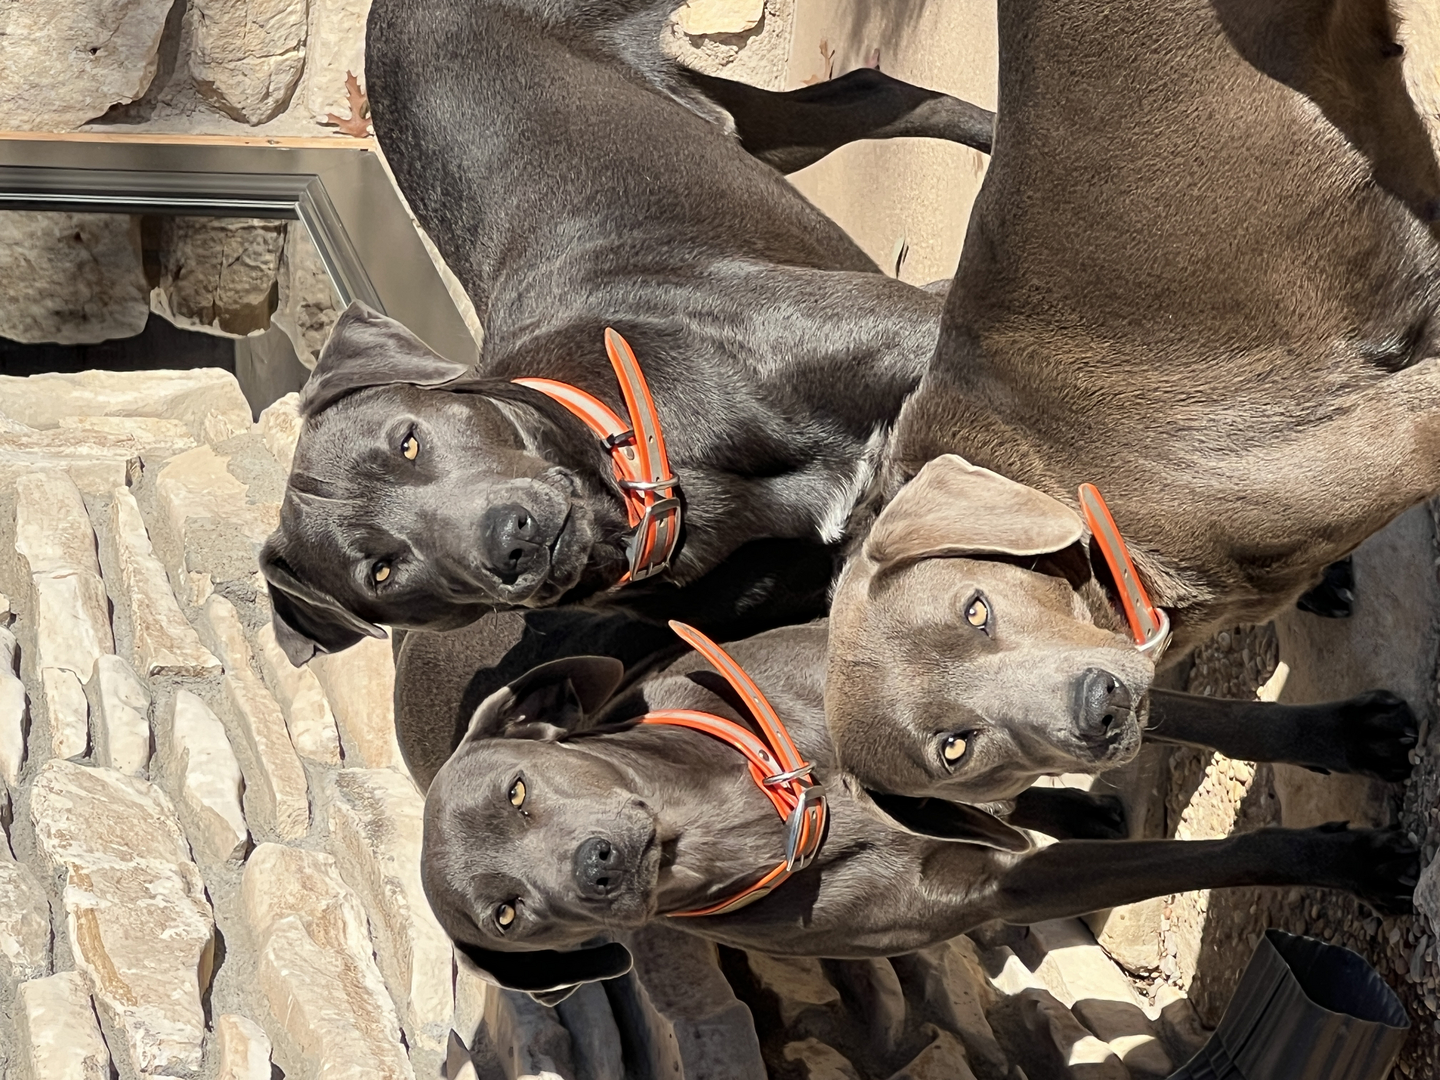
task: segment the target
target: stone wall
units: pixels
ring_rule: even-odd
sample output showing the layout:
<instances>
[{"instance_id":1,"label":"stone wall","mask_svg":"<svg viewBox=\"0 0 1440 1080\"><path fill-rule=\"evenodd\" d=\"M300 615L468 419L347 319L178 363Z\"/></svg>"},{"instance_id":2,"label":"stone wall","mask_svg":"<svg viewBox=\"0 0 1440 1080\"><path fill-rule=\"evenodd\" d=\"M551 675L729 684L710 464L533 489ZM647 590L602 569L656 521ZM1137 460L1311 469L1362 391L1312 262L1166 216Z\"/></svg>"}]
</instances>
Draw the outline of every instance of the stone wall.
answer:
<instances>
[{"instance_id":1,"label":"stone wall","mask_svg":"<svg viewBox=\"0 0 1440 1080\"><path fill-rule=\"evenodd\" d=\"M321 136L335 127L326 116L351 117L346 81L347 71L363 79L363 33L368 4L360 0L267 0L241 5L215 0L78 0L57 7L38 0L22 0L0 9L0 35L11 42L0 70L0 131L133 131Z\"/></svg>"}]
</instances>

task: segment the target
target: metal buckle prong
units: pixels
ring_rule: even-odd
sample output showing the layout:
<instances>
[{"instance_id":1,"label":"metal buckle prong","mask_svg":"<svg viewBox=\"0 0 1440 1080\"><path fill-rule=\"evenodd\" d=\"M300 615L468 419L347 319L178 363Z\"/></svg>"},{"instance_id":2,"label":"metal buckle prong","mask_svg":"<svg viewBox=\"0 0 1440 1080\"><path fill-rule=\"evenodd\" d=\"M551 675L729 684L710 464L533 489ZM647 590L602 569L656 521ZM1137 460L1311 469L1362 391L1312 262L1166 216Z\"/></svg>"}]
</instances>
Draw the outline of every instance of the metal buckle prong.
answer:
<instances>
[{"instance_id":1,"label":"metal buckle prong","mask_svg":"<svg viewBox=\"0 0 1440 1080\"><path fill-rule=\"evenodd\" d=\"M672 488L679 485L678 478L673 475L658 481L637 481L622 479L617 481L618 485L626 490L637 491L653 491Z\"/></svg>"},{"instance_id":2,"label":"metal buckle prong","mask_svg":"<svg viewBox=\"0 0 1440 1080\"><path fill-rule=\"evenodd\" d=\"M765 778L761 781L764 785L771 786L788 782L809 775L812 768L812 764L802 764L800 767Z\"/></svg>"},{"instance_id":3,"label":"metal buckle prong","mask_svg":"<svg viewBox=\"0 0 1440 1080\"><path fill-rule=\"evenodd\" d=\"M1159 625L1155 632L1143 643L1136 645L1137 651L1146 656L1154 663L1158 663L1169 644L1172 636L1171 623L1167 612L1162 608L1154 608L1159 618Z\"/></svg>"},{"instance_id":4,"label":"metal buckle prong","mask_svg":"<svg viewBox=\"0 0 1440 1080\"><path fill-rule=\"evenodd\" d=\"M792 873L805 868L811 861L819 847L819 836L815 836L816 843L803 853L798 850L806 815L814 804L824 802L824 787L820 784L813 784L805 788L796 805L787 819L786 828L786 863L787 871Z\"/></svg>"}]
</instances>

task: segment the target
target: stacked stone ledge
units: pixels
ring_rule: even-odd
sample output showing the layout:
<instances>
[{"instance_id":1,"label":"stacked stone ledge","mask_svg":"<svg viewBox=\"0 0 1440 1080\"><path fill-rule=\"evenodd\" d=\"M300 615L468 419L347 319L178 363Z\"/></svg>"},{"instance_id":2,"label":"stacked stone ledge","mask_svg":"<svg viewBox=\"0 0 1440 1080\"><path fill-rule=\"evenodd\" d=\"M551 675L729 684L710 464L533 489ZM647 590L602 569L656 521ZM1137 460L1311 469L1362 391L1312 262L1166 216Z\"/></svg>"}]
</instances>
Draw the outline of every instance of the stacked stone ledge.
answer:
<instances>
[{"instance_id":1,"label":"stacked stone ledge","mask_svg":"<svg viewBox=\"0 0 1440 1080\"><path fill-rule=\"evenodd\" d=\"M401 769L389 701L394 676L388 648L350 657L330 672L343 686L346 742L318 675L290 667L275 643L254 556L276 520L285 476L230 375L190 371L0 378L0 508L9 558L0 559L0 586L16 598L0 610L0 824L0 1011L17 1017L12 1031L0 1028L0 1058L26 1077L270 1077L272 1060L289 1076L438 1076L453 1016L451 947L425 905L418 878L420 796ZM274 877L246 904L241 887L269 866L306 867L304 889L285 891ZM299 422L291 411L263 426L288 461ZM297 1017L319 1017L319 1039ZM329 819L320 812L329 798L341 805Z\"/></svg>"}]
</instances>

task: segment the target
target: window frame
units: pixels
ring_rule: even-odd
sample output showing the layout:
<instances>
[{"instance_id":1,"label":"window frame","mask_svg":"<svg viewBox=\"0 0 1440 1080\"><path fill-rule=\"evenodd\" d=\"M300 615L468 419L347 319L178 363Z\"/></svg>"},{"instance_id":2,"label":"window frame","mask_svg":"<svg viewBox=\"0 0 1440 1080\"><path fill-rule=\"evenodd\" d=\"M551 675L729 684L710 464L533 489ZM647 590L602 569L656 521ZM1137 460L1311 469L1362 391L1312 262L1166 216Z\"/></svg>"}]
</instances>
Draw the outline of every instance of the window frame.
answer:
<instances>
[{"instance_id":1,"label":"window frame","mask_svg":"<svg viewBox=\"0 0 1440 1080\"><path fill-rule=\"evenodd\" d=\"M236 140L199 137L150 138L131 135L16 136L0 134L0 209L299 220L308 230L343 306L357 299L405 324L435 351L460 363L474 364L479 350L370 139L351 147L314 145L329 140L273 139Z\"/></svg>"}]
</instances>

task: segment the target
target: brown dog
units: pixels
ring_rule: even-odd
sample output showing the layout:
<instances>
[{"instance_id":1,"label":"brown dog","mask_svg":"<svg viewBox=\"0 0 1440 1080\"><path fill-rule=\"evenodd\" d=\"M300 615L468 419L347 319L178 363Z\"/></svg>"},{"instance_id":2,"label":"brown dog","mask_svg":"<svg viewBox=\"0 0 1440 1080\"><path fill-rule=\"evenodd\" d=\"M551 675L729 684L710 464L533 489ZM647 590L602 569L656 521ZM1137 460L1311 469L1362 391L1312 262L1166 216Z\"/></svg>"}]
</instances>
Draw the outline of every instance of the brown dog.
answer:
<instances>
[{"instance_id":1,"label":"brown dog","mask_svg":"<svg viewBox=\"0 0 1440 1080\"><path fill-rule=\"evenodd\" d=\"M834 601L827 712L841 762L875 791L981 801L1009 796L1040 773L1104 769L1133 755L1145 717L1151 661L1138 655L1115 606L1114 580L1087 548L1088 532L1074 512L1081 483L1098 484L1131 548L1140 579L1173 624L1177 656L1225 625L1267 619L1319 580L1322 569L1440 485L1440 171L1405 88L1387 0L1123 0L1105 5L1076 0L1000 2L1000 105L993 161L975 208L932 367L902 412L889 459L890 502L845 570ZM1402 703L1382 694L1359 704L1371 734L1366 771L1393 778L1405 772L1402 748L1415 739ZM1149 728L1189 742L1185 696L1151 694ZM1253 706L1236 706L1235 726L1255 728Z\"/></svg>"}]
</instances>

